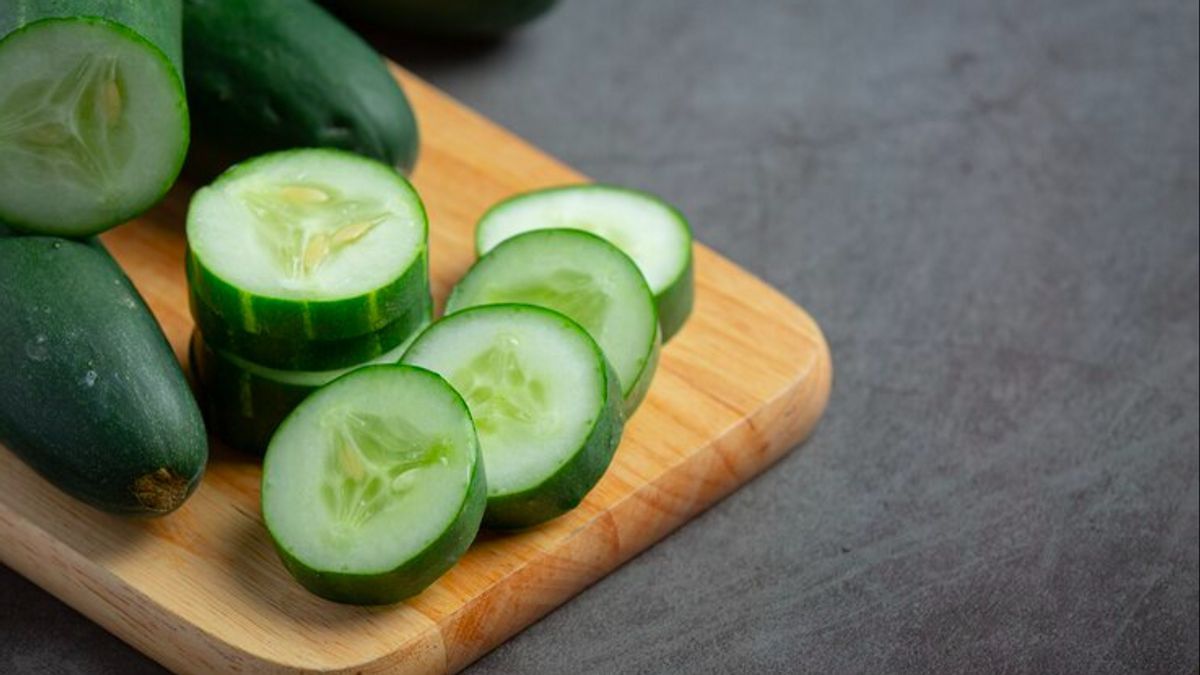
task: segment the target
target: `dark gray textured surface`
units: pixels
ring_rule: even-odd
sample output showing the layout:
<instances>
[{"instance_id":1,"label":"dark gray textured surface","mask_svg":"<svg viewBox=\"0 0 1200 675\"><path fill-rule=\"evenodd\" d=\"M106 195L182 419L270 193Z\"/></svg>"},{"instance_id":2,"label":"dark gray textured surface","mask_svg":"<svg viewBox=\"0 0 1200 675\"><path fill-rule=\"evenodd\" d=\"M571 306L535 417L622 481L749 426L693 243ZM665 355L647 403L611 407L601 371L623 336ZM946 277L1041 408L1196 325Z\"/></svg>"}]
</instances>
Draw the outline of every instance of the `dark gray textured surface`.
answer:
<instances>
[{"instance_id":1,"label":"dark gray textured surface","mask_svg":"<svg viewBox=\"0 0 1200 675\"><path fill-rule=\"evenodd\" d=\"M890 671L1196 672L1198 655L1198 330L1198 4L1191 2L830 1L568 0L562 8L517 38L495 48L391 47L392 55L466 102L594 177L661 191L692 216L700 239L787 291L822 323L832 346L837 374L828 414L811 441L772 470L476 664L476 673ZM0 671L130 673L155 669L137 654L8 570L0 572Z\"/></svg>"}]
</instances>

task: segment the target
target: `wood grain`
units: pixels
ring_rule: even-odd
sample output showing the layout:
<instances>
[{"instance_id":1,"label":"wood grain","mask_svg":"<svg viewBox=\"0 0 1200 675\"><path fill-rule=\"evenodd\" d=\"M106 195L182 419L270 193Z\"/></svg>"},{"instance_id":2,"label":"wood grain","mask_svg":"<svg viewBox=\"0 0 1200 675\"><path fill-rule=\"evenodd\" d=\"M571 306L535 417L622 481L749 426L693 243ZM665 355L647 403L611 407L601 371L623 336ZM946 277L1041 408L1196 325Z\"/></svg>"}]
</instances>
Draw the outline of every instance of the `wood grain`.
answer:
<instances>
[{"instance_id":1,"label":"wood grain","mask_svg":"<svg viewBox=\"0 0 1200 675\"><path fill-rule=\"evenodd\" d=\"M820 329L806 313L770 287L703 246L696 245L696 313L665 349L649 397L631 420L610 471L578 509L537 529L513 535L483 534L457 566L419 597L390 608L358 608L333 604L311 596L290 579L278 561L261 524L258 505L259 468L254 460L216 446L201 488L179 512L158 520L126 520L93 511L52 489L7 451L0 449L0 559L169 668L197 673L233 670L432 673L457 671L586 587L764 469L808 435L826 406L831 377L830 356ZM473 223L488 206L513 192L582 180L582 176L397 68L421 120L422 154L414 179L430 213L433 287L439 302L472 261ZM181 185L153 212L103 237L153 309L181 360L192 325L184 298L182 223L190 187Z\"/></svg>"}]
</instances>

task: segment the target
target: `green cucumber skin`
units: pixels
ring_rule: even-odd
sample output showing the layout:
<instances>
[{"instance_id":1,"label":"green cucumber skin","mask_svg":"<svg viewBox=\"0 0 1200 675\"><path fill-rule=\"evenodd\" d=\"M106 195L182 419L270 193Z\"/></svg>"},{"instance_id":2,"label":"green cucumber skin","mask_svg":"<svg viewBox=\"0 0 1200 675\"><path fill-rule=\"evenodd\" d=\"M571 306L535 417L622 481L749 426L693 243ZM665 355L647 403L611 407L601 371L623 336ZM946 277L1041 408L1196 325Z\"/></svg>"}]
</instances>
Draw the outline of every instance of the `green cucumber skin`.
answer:
<instances>
[{"instance_id":1,"label":"green cucumber skin","mask_svg":"<svg viewBox=\"0 0 1200 675\"><path fill-rule=\"evenodd\" d=\"M562 515L576 507L599 481L609 466L622 437L625 419L622 406L622 395L617 375L605 359L606 395L605 407L588 436L582 450L578 452L554 474L538 485L518 493L488 498L483 527L498 530L519 530L537 525Z\"/></svg>"},{"instance_id":2,"label":"green cucumber skin","mask_svg":"<svg viewBox=\"0 0 1200 675\"><path fill-rule=\"evenodd\" d=\"M207 439L200 412L170 347L146 305L115 262L99 245L47 237L11 237L0 241L0 339L0 369L7 381L0 389L0 441L61 490L106 512L136 515L160 515L177 508L198 485L207 462Z\"/></svg>"},{"instance_id":3,"label":"green cucumber skin","mask_svg":"<svg viewBox=\"0 0 1200 675\"><path fill-rule=\"evenodd\" d=\"M466 496L454 520L454 524L412 558L394 569L382 574L349 574L312 568L295 557L277 542L272 534L272 540L285 568L310 592L334 602L359 605L379 605L392 604L418 594L449 570L469 547L478 533L487 503L487 493L484 463L478 441L473 452L475 456ZM446 383L438 374L415 366L380 365L364 367L342 377L352 377L366 371L387 368L404 368L423 372ZM270 456L269 452L263 465L264 487ZM455 393L465 414L470 415L467 404Z\"/></svg>"},{"instance_id":4,"label":"green cucumber skin","mask_svg":"<svg viewBox=\"0 0 1200 675\"><path fill-rule=\"evenodd\" d=\"M687 264L682 273L666 288L653 295L662 331L661 341L665 344L683 327L694 309L694 254L690 243L687 252ZM491 207L481 217L475 229L475 250L477 258L484 255L481 224L487 221L489 216L514 202L560 191L596 190L625 192L657 202L669 210L687 232L689 241L692 239L691 228L686 218L678 208L651 193L618 185L601 183L572 184L540 189L515 195L502 200Z\"/></svg>"},{"instance_id":5,"label":"green cucumber skin","mask_svg":"<svg viewBox=\"0 0 1200 675\"><path fill-rule=\"evenodd\" d=\"M379 330L360 335L328 340L299 339L247 332L227 323L194 292L189 291L189 304L191 313L206 342L219 350L235 354L246 360L274 369L314 371L342 368L369 361L397 347L427 324L432 311L431 301L413 303L404 309L403 313Z\"/></svg>"},{"instance_id":6,"label":"green cucumber skin","mask_svg":"<svg viewBox=\"0 0 1200 675\"><path fill-rule=\"evenodd\" d=\"M189 363L194 378L200 387L205 416L214 435L230 446L247 454L260 455L264 453L273 434L280 424L305 398L320 387L278 382L253 374L245 373L213 351L196 331L193 335L189 348Z\"/></svg>"},{"instance_id":7,"label":"green cucumber skin","mask_svg":"<svg viewBox=\"0 0 1200 675\"><path fill-rule=\"evenodd\" d=\"M202 173L215 174L233 162L271 150L295 147L337 147L372 157L408 173L414 166L419 148L417 122L407 98L379 55L369 45L322 8L307 0L183 0L184 55L188 66L185 71L198 141L190 163Z\"/></svg>"},{"instance_id":8,"label":"green cucumber skin","mask_svg":"<svg viewBox=\"0 0 1200 675\"><path fill-rule=\"evenodd\" d=\"M182 9L180 0L156 0L152 2L129 2L125 0L6 0L0 7L0 46L10 34L26 29L41 21L74 20L105 23L124 33L130 38L139 42L168 63L177 85L177 103L184 129L184 141L172 170L164 175L162 184L153 200L145 204L142 210L148 209L166 195L182 169L189 145L191 123L184 85L182 62ZM130 213L125 216L66 231L63 227L52 233L36 223L20 222L0 214L0 218L6 218L11 228L29 233L76 237L85 237L99 233L121 224L139 213Z\"/></svg>"},{"instance_id":9,"label":"green cucumber skin","mask_svg":"<svg viewBox=\"0 0 1200 675\"><path fill-rule=\"evenodd\" d=\"M510 31L542 15L556 4L556 0L325 0L325 4L340 11L405 31L437 36L494 36Z\"/></svg>"}]
</instances>

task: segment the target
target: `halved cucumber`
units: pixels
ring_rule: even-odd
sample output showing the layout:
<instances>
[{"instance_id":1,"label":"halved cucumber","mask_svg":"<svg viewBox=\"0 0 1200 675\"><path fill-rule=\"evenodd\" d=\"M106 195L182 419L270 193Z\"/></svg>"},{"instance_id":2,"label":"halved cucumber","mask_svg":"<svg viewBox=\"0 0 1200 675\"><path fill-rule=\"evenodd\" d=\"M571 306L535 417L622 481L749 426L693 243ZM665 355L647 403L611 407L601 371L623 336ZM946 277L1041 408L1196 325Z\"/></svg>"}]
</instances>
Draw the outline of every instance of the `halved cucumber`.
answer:
<instances>
[{"instance_id":1,"label":"halved cucumber","mask_svg":"<svg viewBox=\"0 0 1200 675\"><path fill-rule=\"evenodd\" d=\"M324 340L287 337L251 333L235 328L221 318L192 291L189 298L191 313L205 341L215 349L237 355L248 361L273 369L310 371L336 369L364 363L395 349L413 337L429 322L433 310L428 296L404 309L404 313L379 330L355 336Z\"/></svg>"},{"instance_id":2,"label":"halved cucumber","mask_svg":"<svg viewBox=\"0 0 1200 675\"><path fill-rule=\"evenodd\" d=\"M602 477L620 440L623 426L622 397L617 376L592 338L578 324L558 312L530 305L504 304L472 308L444 317L419 336L401 360L440 373L465 399L475 422L488 475L488 505L484 521L489 527L520 528L542 523L575 507Z\"/></svg>"},{"instance_id":3,"label":"halved cucumber","mask_svg":"<svg viewBox=\"0 0 1200 675\"><path fill-rule=\"evenodd\" d=\"M447 302L447 314L476 305L506 303L524 303L548 307L564 314L583 326L599 345L617 373L622 387L626 416L631 415L646 393L656 366L661 343L661 337L652 295L644 279L631 259L614 246L598 236L580 230L548 229L524 233L506 240L478 260L453 290Z\"/></svg>"},{"instance_id":4,"label":"halved cucumber","mask_svg":"<svg viewBox=\"0 0 1200 675\"><path fill-rule=\"evenodd\" d=\"M279 338L326 340L360 336L381 329L407 313L430 302L427 266L427 219L420 198L406 180L391 167L344 151L328 149L300 149L269 154L235 166L193 197L187 219L189 281L196 296L234 330Z\"/></svg>"},{"instance_id":5,"label":"halved cucumber","mask_svg":"<svg viewBox=\"0 0 1200 675\"><path fill-rule=\"evenodd\" d=\"M485 254L502 241L525 231L552 228L580 229L600 236L617 246L634 260L655 296L664 341L670 339L684 324L693 307L692 234L689 224L679 210L655 196L645 192L609 185L587 184L544 189L517 195L499 203L484 214L476 228L476 246L479 256Z\"/></svg>"},{"instance_id":6,"label":"halved cucumber","mask_svg":"<svg viewBox=\"0 0 1200 675\"><path fill-rule=\"evenodd\" d=\"M168 190L180 170L188 146L189 120L181 73L181 9L178 0L139 3L74 0L6 0L0 7L0 188L0 217L16 227L36 233L78 237L105 230L146 210Z\"/></svg>"},{"instance_id":7,"label":"halved cucumber","mask_svg":"<svg viewBox=\"0 0 1200 675\"><path fill-rule=\"evenodd\" d=\"M417 594L450 568L468 547L478 531L486 501L484 467L471 417L463 400L440 376L417 367L393 365L363 368L341 378L310 396L286 419L272 439L264 460L261 502L264 520L287 570L311 592L334 601L361 604L389 604Z\"/></svg>"},{"instance_id":8,"label":"halved cucumber","mask_svg":"<svg viewBox=\"0 0 1200 675\"><path fill-rule=\"evenodd\" d=\"M319 371L299 371L272 369L245 360L227 352L216 350L196 330L190 343L189 360L194 378L200 385L206 417L213 432L231 446L250 453L263 453L271 436L286 416L310 394L322 386L355 369L366 365L396 363L408 347L411 339L375 358L349 367Z\"/></svg>"}]
</instances>

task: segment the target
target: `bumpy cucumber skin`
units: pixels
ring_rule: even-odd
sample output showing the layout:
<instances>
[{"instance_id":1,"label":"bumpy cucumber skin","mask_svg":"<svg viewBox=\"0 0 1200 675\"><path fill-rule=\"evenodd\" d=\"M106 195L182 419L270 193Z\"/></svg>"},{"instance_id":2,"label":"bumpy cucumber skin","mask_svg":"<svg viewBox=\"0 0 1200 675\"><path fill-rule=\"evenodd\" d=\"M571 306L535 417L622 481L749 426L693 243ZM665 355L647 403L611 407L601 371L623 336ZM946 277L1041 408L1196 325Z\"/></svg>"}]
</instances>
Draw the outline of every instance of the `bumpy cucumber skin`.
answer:
<instances>
[{"instance_id":1,"label":"bumpy cucumber skin","mask_svg":"<svg viewBox=\"0 0 1200 675\"><path fill-rule=\"evenodd\" d=\"M155 197L137 209L105 220L74 225L23 222L0 212L0 219L7 220L11 227L28 233L73 237L87 237L112 228L148 209L160 200L174 183L184 164L189 144L191 123L184 87L182 60L182 11L180 0L156 0L150 3L134 3L123 0L6 0L0 8L0 49L8 37L15 33L36 28L38 23L49 21L76 21L105 26L133 41L141 44L151 53L162 59L172 77L176 92L176 109L183 126L183 141L171 170L165 174Z\"/></svg>"},{"instance_id":2,"label":"bumpy cucumber skin","mask_svg":"<svg viewBox=\"0 0 1200 675\"><path fill-rule=\"evenodd\" d=\"M446 302L446 315L483 303L470 304L465 298L466 293L465 289L472 273L490 258L522 238L533 235L567 237L581 237L597 241L626 259L631 267L636 271L655 314L655 331L652 347L632 383L621 382L625 400L623 406L626 418L631 417L648 392L658 361L662 343L662 330L657 318L657 309L653 302L653 295L633 260L617 247L599 236L586 231L573 229L550 229L526 232L502 241L477 261L474 265L452 290Z\"/></svg>"},{"instance_id":3,"label":"bumpy cucumber skin","mask_svg":"<svg viewBox=\"0 0 1200 675\"><path fill-rule=\"evenodd\" d=\"M112 258L99 245L47 237L11 237L0 240L0 358L0 370L7 379L0 391L0 441L58 488L108 513L159 516L180 506L200 482L207 459L207 438L200 412L171 349L144 302Z\"/></svg>"},{"instance_id":4,"label":"bumpy cucumber skin","mask_svg":"<svg viewBox=\"0 0 1200 675\"><path fill-rule=\"evenodd\" d=\"M617 375L597 347L597 355L605 364L606 399L603 408L581 449L565 464L540 484L517 493L489 497L483 525L489 529L510 530L529 528L557 517L576 507L599 481L609 466L621 439L624 426L623 399Z\"/></svg>"},{"instance_id":5,"label":"bumpy cucumber skin","mask_svg":"<svg viewBox=\"0 0 1200 675\"><path fill-rule=\"evenodd\" d=\"M485 467L477 439L474 445L474 461L466 495L450 527L413 557L391 570L375 574L352 574L313 568L301 561L279 543L272 532L272 540L283 563L293 577L312 593L335 602L359 605L382 605L395 603L418 594L449 570L466 551L477 535L487 502ZM382 365L360 368L338 380L381 369L402 368L422 372L439 380L452 392L461 405L465 415L470 416L467 405L446 381L435 373L415 366ZM264 490L271 456L268 451L263 470ZM270 533L270 521L265 523Z\"/></svg>"},{"instance_id":6,"label":"bumpy cucumber skin","mask_svg":"<svg viewBox=\"0 0 1200 675\"><path fill-rule=\"evenodd\" d=\"M623 192L656 202L668 210L687 237L686 266L665 288L657 292L652 289L662 331L661 342L666 343L684 326L694 307L693 237L691 227L687 219L678 208L651 193L622 186L602 183L566 185L540 189L511 196L490 207L481 217L475 228L475 250L478 258L486 254L483 244L483 233L490 216L517 202L531 198L535 199L551 193L596 190L610 192Z\"/></svg>"},{"instance_id":7,"label":"bumpy cucumber skin","mask_svg":"<svg viewBox=\"0 0 1200 675\"><path fill-rule=\"evenodd\" d=\"M418 149L418 131L415 117L405 94L389 72L382 58L363 40L320 7L306 0L183 0L183 26L187 84L199 142L189 162L202 173L213 175L235 161L271 150L294 147L337 147L377 159L407 173L414 167Z\"/></svg>"},{"instance_id":8,"label":"bumpy cucumber skin","mask_svg":"<svg viewBox=\"0 0 1200 675\"><path fill-rule=\"evenodd\" d=\"M324 4L346 13L356 15L371 21L376 21L401 30L437 36L491 36L505 33L538 17L555 5L556 0L324 0Z\"/></svg>"},{"instance_id":9,"label":"bumpy cucumber skin","mask_svg":"<svg viewBox=\"0 0 1200 675\"><path fill-rule=\"evenodd\" d=\"M424 311L432 307L428 268L428 217L422 200L409 182L398 174L394 174L397 186L406 191L418 208L421 230L419 251L402 274L390 283L365 294L333 300L314 301L276 298L248 293L221 278L206 267L190 249L186 256L187 277L191 289L219 318L233 329L283 339L333 340L356 337L383 329L396 318ZM271 162L291 154L314 155L324 154L379 166L374 161L341 150L302 148L276 152L251 159L229 168L213 184L213 188L246 172L253 172L259 162Z\"/></svg>"},{"instance_id":10,"label":"bumpy cucumber skin","mask_svg":"<svg viewBox=\"0 0 1200 675\"><path fill-rule=\"evenodd\" d=\"M337 369L367 362L396 348L427 324L432 310L431 301L413 303L406 308L403 314L378 330L360 335L328 340L299 339L246 332L228 324L191 291L189 295L190 310L198 328L207 343L216 349L235 354L249 361L274 369L313 371Z\"/></svg>"}]
</instances>

